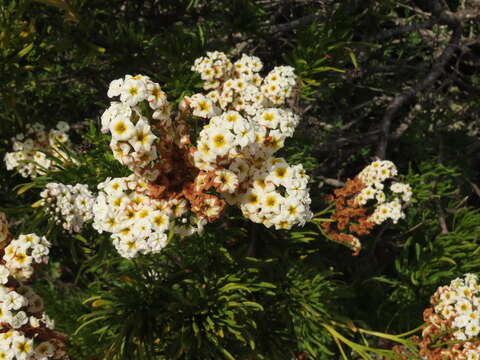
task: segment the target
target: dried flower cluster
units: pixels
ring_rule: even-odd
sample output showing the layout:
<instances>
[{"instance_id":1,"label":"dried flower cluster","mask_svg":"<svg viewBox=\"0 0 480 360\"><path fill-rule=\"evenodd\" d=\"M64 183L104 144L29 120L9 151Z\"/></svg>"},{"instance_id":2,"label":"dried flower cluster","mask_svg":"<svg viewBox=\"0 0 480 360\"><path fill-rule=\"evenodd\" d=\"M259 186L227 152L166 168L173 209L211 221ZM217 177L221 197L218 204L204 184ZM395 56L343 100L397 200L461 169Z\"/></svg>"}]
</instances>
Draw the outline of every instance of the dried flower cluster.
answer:
<instances>
[{"instance_id":1,"label":"dried flower cluster","mask_svg":"<svg viewBox=\"0 0 480 360\"><path fill-rule=\"evenodd\" d=\"M334 195L327 196L327 200L335 203L335 213L331 216L332 221L323 223L323 228L329 237L348 246L354 251L354 255L358 254L361 249L361 244L358 236L366 235L376 226L390 219L394 223L405 216L403 209L411 200L412 192L408 184L389 181L397 175L397 169L391 161L383 161L377 160L372 163L362 170L353 180L349 179L343 188L335 190Z\"/></svg>"},{"instance_id":2,"label":"dried flower cluster","mask_svg":"<svg viewBox=\"0 0 480 360\"><path fill-rule=\"evenodd\" d=\"M29 268L32 258L36 263L48 261L48 241L33 234L20 236L17 240L13 240L8 228L5 215L0 212L0 220L2 224L2 246L0 251L3 256L0 266L0 359L16 360L36 359L40 360L57 359L68 359L65 349L66 336L54 331L54 321L43 312L43 299L35 293L31 287L20 283L29 279L33 274L33 269ZM32 250L37 255L26 255ZM43 251L39 250L39 244L44 247ZM18 264L23 264L19 269Z\"/></svg>"},{"instance_id":3,"label":"dried flower cluster","mask_svg":"<svg viewBox=\"0 0 480 360\"><path fill-rule=\"evenodd\" d=\"M480 286L478 282L478 277L474 274L466 274L463 279L459 278L454 280L447 286L439 287L430 300L431 306L425 310L423 315L426 325L423 330L421 339L417 338L421 356L428 360L480 360L480 341L479 337L480 329ZM406 349L402 347L394 348L399 354L403 354L402 359L408 359Z\"/></svg>"},{"instance_id":4,"label":"dried flower cluster","mask_svg":"<svg viewBox=\"0 0 480 360\"><path fill-rule=\"evenodd\" d=\"M93 205L95 201L95 197L84 184L66 185L59 183L48 183L45 187L44 191L40 194L42 198L42 204L50 215L52 215L55 221L63 226L64 229L70 232L80 232L84 224L93 219Z\"/></svg>"},{"instance_id":5,"label":"dried flower cluster","mask_svg":"<svg viewBox=\"0 0 480 360\"><path fill-rule=\"evenodd\" d=\"M480 358L480 339L477 338L480 331L480 288L477 275L472 274L466 274L463 279L458 278L452 281L449 286L443 286L438 289L431 298L431 307L424 311L424 320L427 325L422 333L422 341L419 343L422 355L432 359L476 359ZM447 346L441 346L434 348L430 346L434 343L443 343L451 340L459 342L458 344Z\"/></svg>"},{"instance_id":6,"label":"dried flower cluster","mask_svg":"<svg viewBox=\"0 0 480 360\"><path fill-rule=\"evenodd\" d=\"M208 93L184 98L175 114L171 114L171 108L161 87L142 74L112 81L108 93L109 97L119 97L102 115L102 131L112 133L111 147L116 159L129 167L133 174L126 178L109 179L99 185L100 192L94 208L94 225L97 230L111 232L115 246L122 255L127 257L160 251L167 243L167 230L183 235L189 235L202 230L204 224L215 220L221 215L226 203L239 206L246 217L253 221L277 228L290 228L296 224L304 224L313 217L309 209L310 199L307 188L308 178L301 165L291 166L283 159L272 156L283 146L285 138L292 136L299 119L285 103L294 92L295 76L291 67L277 67L263 79L258 72L264 67L258 58L245 55L233 64L223 53L213 52L204 57L196 60L192 69L200 73ZM198 135L196 147L192 145L187 121L194 117L210 119Z\"/></svg>"},{"instance_id":7,"label":"dried flower cluster","mask_svg":"<svg viewBox=\"0 0 480 360\"><path fill-rule=\"evenodd\" d=\"M65 122L59 121L55 129L47 131L44 125L39 123L26 124L26 133L17 134L13 139L13 151L6 154L4 159L6 164L7 170L16 170L25 178L29 177L33 178L44 173L52 167L52 161L44 154L47 153L57 158L66 158L65 154L60 145L62 144L66 145L70 142L68 133L71 127Z\"/></svg>"}]
</instances>

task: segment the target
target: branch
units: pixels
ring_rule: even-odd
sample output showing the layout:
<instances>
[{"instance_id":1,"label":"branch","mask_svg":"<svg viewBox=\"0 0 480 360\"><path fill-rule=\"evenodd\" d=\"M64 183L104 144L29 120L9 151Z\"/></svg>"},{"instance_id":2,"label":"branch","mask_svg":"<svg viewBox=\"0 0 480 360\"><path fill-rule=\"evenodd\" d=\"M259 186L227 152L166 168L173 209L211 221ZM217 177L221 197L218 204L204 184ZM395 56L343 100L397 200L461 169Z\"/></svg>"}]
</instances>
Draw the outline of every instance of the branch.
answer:
<instances>
[{"instance_id":1,"label":"branch","mask_svg":"<svg viewBox=\"0 0 480 360\"><path fill-rule=\"evenodd\" d=\"M284 32L288 31L296 27L300 26L309 25L314 23L319 20L320 20L325 16L319 15L314 15L308 15L304 17L294 20L290 22L273 26L270 30L271 33L275 33Z\"/></svg>"},{"instance_id":2,"label":"branch","mask_svg":"<svg viewBox=\"0 0 480 360\"><path fill-rule=\"evenodd\" d=\"M321 176L322 177L318 178L326 184L335 187L344 187L345 185L345 183L339 180L331 178L328 178Z\"/></svg>"},{"instance_id":3,"label":"branch","mask_svg":"<svg viewBox=\"0 0 480 360\"><path fill-rule=\"evenodd\" d=\"M441 234L444 235L444 234L448 234L449 232L446 221L444 211L441 205L440 199L436 198L434 201L437 209L438 215L439 213L438 218L441 230Z\"/></svg>"},{"instance_id":4,"label":"branch","mask_svg":"<svg viewBox=\"0 0 480 360\"><path fill-rule=\"evenodd\" d=\"M387 39L394 36L415 31L422 29L430 28L438 22L438 20L434 18L431 18L427 20L419 23L406 25L404 26L398 27L394 29L386 30L376 35L364 38L364 41L369 42L376 42L382 40Z\"/></svg>"},{"instance_id":5,"label":"branch","mask_svg":"<svg viewBox=\"0 0 480 360\"><path fill-rule=\"evenodd\" d=\"M464 177L467 182L472 186L472 188L478 197L480 197L480 187L478 186L467 178L465 177Z\"/></svg>"},{"instance_id":6,"label":"branch","mask_svg":"<svg viewBox=\"0 0 480 360\"><path fill-rule=\"evenodd\" d=\"M453 28L453 33L447 46L443 52L439 57L436 63L432 68L431 72L421 81L414 86L395 96L392 102L389 104L382 120L380 142L377 151L377 156L382 159L384 159L386 155L386 151L388 144L389 135L391 123L393 118L403 105L404 105L413 98L414 98L417 93L423 91L432 85L445 71L444 67L454 54L455 49L457 49L463 30L459 23Z\"/></svg>"},{"instance_id":7,"label":"branch","mask_svg":"<svg viewBox=\"0 0 480 360\"><path fill-rule=\"evenodd\" d=\"M349 134L341 137L336 138L336 140L329 142L323 144L316 149L315 154L320 154L324 152L331 152L335 150L339 147L355 144L363 145L370 144L375 141L378 137L380 130L376 129L375 130L369 131L362 133Z\"/></svg>"}]
</instances>

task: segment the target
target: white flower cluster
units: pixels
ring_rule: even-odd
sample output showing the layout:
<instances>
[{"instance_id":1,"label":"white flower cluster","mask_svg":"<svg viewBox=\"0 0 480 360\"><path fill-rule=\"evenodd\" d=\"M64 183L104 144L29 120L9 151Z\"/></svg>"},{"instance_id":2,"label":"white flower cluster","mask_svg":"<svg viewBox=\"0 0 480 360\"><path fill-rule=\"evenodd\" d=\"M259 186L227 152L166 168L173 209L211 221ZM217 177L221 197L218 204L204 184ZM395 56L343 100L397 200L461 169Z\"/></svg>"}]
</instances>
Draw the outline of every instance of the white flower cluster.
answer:
<instances>
[{"instance_id":1,"label":"white flower cluster","mask_svg":"<svg viewBox=\"0 0 480 360\"><path fill-rule=\"evenodd\" d=\"M17 239L11 240L12 236L8 230L5 214L0 213L0 222L2 230L2 251L4 255L0 262L0 359L11 360L33 360L66 359L65 344L65 336L54 331L54 321L43 312L44 306L43 299L32 290L30 286L20 284L20 281L26 281L33 275L33 263L44 263L48 262L49 244L43 237L41 238L34 234L22 235Z\"/></svg>"},{"instance_id":2,"label":"white flower cluster","mask_svg":"<svg viewBox=\"0 0 480 360\"><path fill-rule=\"evenodd\" d=\"M95 196L89 190L87 186L83 184L69 185L58 183L49 183L45 186L45 190L40 194L43 200L42 203L46 208L47 212L52 215L57 223L61 223L64 229L70 232L80 232L84 224L93 219L93 205L95 201Z\"/></svg>"},{"instance_id":3,"label":"white flower cluster","mask_svg":"<svg viewBox=\"0 0 480 360\"><path fill-rule=\"evenodd\" d=\"M132 258L138 254L157 253L167 245L167 231L173 218L180 217L187 212L186 201L178 201L174 199L168 201L156 200L149 196L147 184L133 176L125 178L108 179L98 185L100 191L94 207L94 228L101 233L104 231L112 233L113 244L121 255L127 258Z\"/></svg>"},{"instance_id":4,"label":"white flower cluster","mask_svg":"<svg viewBox=\"0 0 480 360\"><path fill-rule=\"evenodd\" d=\"M187 99L194 115L211 119L200 133L194 158L195 166L203 171L228 172L226 192L235 195L225 196L230 204L239 205L244 215L255 222L270 226L289 229L296 224L304 224L311 219L312 215L309 209L310 199L307 188L308 178L301 165L289 166L284 159L272 157L274 153L283 147L285 139L292 136L300 118L286 106L286 101L292 94L297 81L292 68L287 66L276 67L263 79L258 73L264 66L258 57L244 55L237 61L232 64L224 54L219 52L211 52L205 57L196 60L192 70L197 71L206 82L203 89L212 90L206 95L196 94Z\"/></svg>"},{"instance_id":5,"label":"white flower cluster","mask_svg":"<svg viewBox=\"0 0 480 360\"><path fill-rule=\"evenodd\" d=\"M480 287L477 276L473 274L466 274L464 279L458 278L452 281L449 286L443 286L438 289L434 298L437 300L434 305L434 311L441 316L451 324L455 339L463 341L471 339L480 333Z\"/></svg>"},{"instance_id":6,"label":"white flower cluster","mask_svg":"<svg viewBox=\"0 0 480 360\"><path fill-rule=\"evenodd\" d=\"M244 176L250 180L246 192L239 195L230 196L230 203L239 205L244 215L252 221L257 223L261 223L268 227L274 225L276 229L289 229L296 224L303 225L312 218L312 214L309 208L310 200L307 188L308 178L301 165L290 166L283 158L277 158L271 157L259 170L252 166L248 173Z\"/></svg>"},{"instance_id":7,"label":"white flower cluster","mask_svg":"<svg viewBox=\"0 0 480 360\"><path fill-rule=\"evenodd\" d=\"M16 359L21 360L34 359L38 360L57 359L64 358L66 354L64 342L54 338L44 339L37 334L48 332L53 332L54 325L54 321L47 316L43 311L43 300L28 286L23 285L15 290L13 288L1 285L0 288L0 331L0 359L12 360Z\"/></svg>"},{"instance_id":8,"label":"white flower cluster","mask_svg":"<svg viewBox=\"0 0 480 360\"><path fill-rule=\"evenodd\" d=\"M401 219L405 217L402 207L411 201L412 191L410 185L398 182L392 182L389 187L385 187L385 182L393 178L397 175L397 169L393 162L384 160L378 160L373 162L361 171L358 176L364 186L362 190L355 198L356 203L363 206L372 200L375 207L374 212L369 219L376 224L380 224L389 219L396 223Z\"/></svg>"},{"instance_id":9,"label":"white flower cluster","mask_svg":"<svg viewBox=\"0 0 480 360\"><path fill-rule=\"evenodd\" d=\"M263 65L259 58L243 54L241 58L232 64L225 54L220 52L207 52L207 56L196 60L192 70L198 72L205 81L204 90L212 90L206 94L197 94L189 98L194 115L209 118L228 110L242 111L251 116L255 116L258 111L283 105L292 94L296 84L296 79L293 68L288 66L280 66L273 69L264 79L258 74L262 70Z\"/></svg>"},{"instance_id":10,"label":"white flower cluster","mask_svg":"<svg viewBox=\"0 0 480 360\"><path fill-rule=\"evenodd\" d=\"M292 90L296 84L296 77L294 73L293 68L288 66L279 66L269 73L264 80L261 88L262 92L269 100L275 104L280 105L284 103L292 94Z\"/></svg>"},{"instance_id":11,"label":"white flower cluster","mask_svg":"<svg viewBox=\"0 0 480 360\"><path fill-rule=\"evenodd\" d=\"M129 167L133 174L126 178L108 179L99 185L100 192L93 209L95 229L112 233L114 245L122 256L130 258L139 254L156 253L167 245L167 230L186 236L203 230L203 225L218 218L227 202L240 207L246 217L256 222L279 229L288 229L297 224L304 224L313 217L309 207L311 201L307 190L308 178L301 165L291 166L283 159L272 156L284 145L285 138L292 136L300 118L285 103L293 93L296 82L293 68L284 66L275 68L263 79L258 72L264 67L258 58L245 55L233 64L222 52L210 52L205 58L197 59L193 68L205 80L204 89L209 90L207 94L199 93L182 100L174 117L170 118L170 107L159 85L142 75L130 76L112 81L108 93L110 97L119 96L120 102L113 102L102 116L102 131L112 133L111 147L117 160ZM196 146L191 146L188 122L194 115L210 120L198 134Z\"/></svg>"},{"instance_id":12,"label":"white flower cluster","mask_svg":"<svg viewBox=\"0 0 480 360\"><path fill-rule=\"evenodd\" d=\"M5 263L3 268L0 269L0 276L3 282L9 274L10 274L20 281L28 280L32 275L34 270L34 265L48 262L48 257L50 244L45 237L41 237L35 234L29 234L27 235L21 235L17 238L12 240L4 249L3 259ZM8 275L6 272L8 269Z\"/></svg>"},{"instance_id":13,"label":"white flower cluster","mask_svg":"<svg viewBox=\"0 0 480 360\"><path fill-rule=\"evenodd\" d=\"M224 70L230 71L232 67L232 63L231 62L224 53L216 51L213 52L207 52L207 57L202 57L195 60L194 64L191 69L191 70L196 72L200 74L201 78L205 81L204 88L208 89L212 88L216 88L220 85L220 81L224 76ZM257 67L257 72L261 70L263 64L259 63Z\"/></svg>"},{"instance_id":14,"label":"white flower cluster","mask_svg":"<svg viewBox=\"0 0 480 360\"><path fill-rule=\"evenodd\" d=\"M48 153L57 158L64 158L67 156L58 144L67 144L69 140L68 132L70 128L66 122L60 121L55 128L48 131L45 129L44 125L39 123L27 124L25 134L21 133L16 135L13 139L13 151L6 154L4 160L6 164L7 170L16 170L24 177L35 177L42 174L52 166L52 162L44 153Z\"/></svg>"},{"instance_id":15,"label":"white flower cluster","mask_svg":"<svg viewBox=\"0 0 480 360\"><path fill-rule=\"evenodd\" d=\"M195 164L199 169L207 171L212 170L228 160L232 161L238 158L247 158L253 161L265 161L283 146L286 138L292 136L299 120L298 116L287 109L267 108L257 112L255 116L249 116L245 113L230 110L211 118L209 123L200 132L197 145L198 151L194 154Z\"/></svg>"},{"instance_id":16,"label":"white flower cluster","mask_svg":"<svg viewBox=\"0 0 480 360\"><path fill-rule=\"evenodd\" d=\"M43 311L43 299L38 295L28 286L24 285L16 289L18 292L11 287L3 285L0 285L0 323L8 324L12 329L18 329L27 323L35 327L39 327L38 320L44 320L49 328L54 324L45 314L43 319L33 316L29 316L26 314L37 314ZM1 269L2 273L5 269L4 267Z\"/></svg>"},{"instance_id":17,"label":"white flower cluster","mask_svg":"<svg viewBox=\"0 0 480 360\"><path fill-rule=\"evenodd\" d=\"M134 76L126 75L124 79L118 79L111 82L108 92L109 97L119 97L120 102L112 102L110 106L102 115L102 132L111 132L112 138L110 145L116 159L121 163L128 166L135 173L153 179L158 175L158 171L149 173L145 171L151 163L159 157L157 149L153 144L158 137L154 133L150 125L150 118L163 124L169 124L170 118L170 107L165 94L157 83L152 82L147 76L139 75ZM148 102L148 110L144 105Z\"/></svg>"}]
</instances>

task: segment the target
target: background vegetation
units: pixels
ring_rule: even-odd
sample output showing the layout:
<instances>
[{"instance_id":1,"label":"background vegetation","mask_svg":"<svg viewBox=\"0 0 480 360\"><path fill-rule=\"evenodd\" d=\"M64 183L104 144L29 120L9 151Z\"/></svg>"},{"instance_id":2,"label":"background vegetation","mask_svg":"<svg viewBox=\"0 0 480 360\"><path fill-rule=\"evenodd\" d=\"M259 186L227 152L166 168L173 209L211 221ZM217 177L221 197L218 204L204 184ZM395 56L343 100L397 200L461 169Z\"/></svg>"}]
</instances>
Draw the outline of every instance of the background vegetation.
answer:
<instances>
[{"instance_id":1,"label":"background vegetation","mask_svg":"<svg viewBox=\"0 0 480 360\"><path fill-rule=\"evenodd\" d=\"M480 272L479 152L480 146L480 3L474 0L335 1L331 0L161 0L37 0L0 0L0 158L11 149L11 137L24 130L26 123L40 122L51 128L59 121L84 127L74 137L79 164L63 167L21 187L30 181L0 166L0 208L10 216L14 233L33 232L47 235L54 245L47 274L35 281L35 287L44 297L48 312L56 319L57 328L70 335L70 353L74 359L329 359L372 355L366 348L390 349L395 338L373 336L373 331L400 335L422 324L422 312L436 288L467 272ZM162 254L126 261L118 255L106 234L99 235L90 228L75 236L63 232L38 208L32 208L46 182L87 183L92 191L106 176L121 176L126 173L110 155L107 137L99 133L99 116L108 105L107 91L109 82L126 74L144 73L161 84L172 102L197 91L201 80L189 69L194 60L212 50L224 51L233 56L246 53L260 57L268 68L285 63L294 67L301 83L301 95L295 109L303 118L295 136L282 151L291 163L303 163L310 176L314 213L325 209L324 197L377 157L394 161L415 193L407 218L396 226L386 224L362 240L364 248L356 258L345 247L324 238L317 221L289 231L273 231L251 223L232 210L200 235L170 244ZM376 350L379 355L393 356L383 350Z\"/></svg>"}]
</instances>

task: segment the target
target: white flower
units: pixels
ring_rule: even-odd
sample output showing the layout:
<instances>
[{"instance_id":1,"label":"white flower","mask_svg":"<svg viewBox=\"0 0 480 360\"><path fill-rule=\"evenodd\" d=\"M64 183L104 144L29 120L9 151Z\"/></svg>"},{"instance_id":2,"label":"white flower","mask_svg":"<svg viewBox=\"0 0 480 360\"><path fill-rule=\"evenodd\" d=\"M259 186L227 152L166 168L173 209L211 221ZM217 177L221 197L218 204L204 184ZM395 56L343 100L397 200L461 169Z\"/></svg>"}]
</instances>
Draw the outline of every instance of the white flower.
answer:
<instances>
[{"instance_id":1,"label":"white flower","mask_svg":"<svg viewBox=\"0 0 480 360\"><path fill-rule=\"evenodd\" d=\"M17 359L18 360L25 360L33 354L33 340L25 337L23 336L19 336L14 339L12 346L12 349Z\"/></svg>"},{"instance_id":2,"label":"white flower","mask_svg":"<svg viewBox=\"0 0 480 360\"><path fill-rule=\"evenodd\" d=\"M5 360L9 360L13 359L14 353L11 351L9 346L1 344L4 346L0 346L0 359Z\"/></svg>"},{"instance_id":3,"label":"white flower","mask_svg":"<svg viewBox=\"0 0 480 360\"><path fill-rule=\"evenodd\" d=\"M307 188L308 178L301 167L291 167L283 160L274 159L270 156L282 147L286 138L292 135L299 119L284 103L297 82L292 67L277 67L264 79L258 74L263 65L258 58L245 55L233 65L223 52L208 52L206 57L195 60L192 69L202 75L205 90L214 90L184 98L179 105L179 111L174 124L170 115L170 107L159 85L144 76L129 76L111 83L108 95L119 95L123 106L129 109L126 114L113 108L106 111L102 117L102 129L108 128L112 135L111 146L115 158L128 167L136 177L145 181L142 187L136 180L126 182L125 186L107 181L99 188L100 192L93 208L95 230L110 232L114 245L121 255L128 258L143 254L160 251L167 243L167 229L184 236L201 231L205 223L217 217L223 208L223 197L230 203L239 205L243 213L253 221L280 228L289 228L296 224L303 224L313 216L309 209L310 199ZM190 194L167 183L171 180L176 182L175 165L170 158L177 158L177 150L180 158L188 153L189 161L201 171L195 180L193 191L217 191L205 197ZM189 115L188 109L193 115L211 119L198 134L197 143L190 147L190 137L182 118ZM153 113L136 104L147 99ZM61 208L71 209L68 199ZM189 176L178 169L182 177ZM152 120L158 120L151 128ZM151 130L160 135L155 136Z\"/></svg>"},{"instance_id":4,"label":"white flower","mask_svg":"<svg viewBox=\"0 0 480 360\"><path fill-rule=\"evenodd\" d=\"M42 316L41 321L45 324L47 328L52 329L54 329L55 325L55 323L54 319L51 319L47 314L43 313Z\"/></svg>"},{"instance_id":5,"label":"white flower","mask_svg":"<svg viewBox=\"0 0 480 360\"><path fill-rule=\"evenodd\" d=\"M126 79L123 84L120 94L120 100L124 103L129 106L134 106L148 97L148 93L144 79L137 76L135 77L131 77Z\"/></svg>"},{"instance_id":6,"label":"white flower","mask_svg":"<svg viewBox=\"0 0 480 360\"><path fill-rule=\"evenodd\" d=\"M57 124L57 129L62 132L68 132L70 129L70 127L68 123L63 121L59 121Z\"/></svg>"},{"instance_id":7,"label":"white flower","mask_svg":"<svg viewBox=\"0 0 480 360\"><path fill-rule=\"evenodd\" d=\"M268 212L278 212L278 211L280 207L283 203L283 197L278 193L274 191L264 195L262 201L262 210Z\"/></svg>"},{"instance_id":8,"label":"white flower","mask_svg":"<svg viewBox=\"0 0 480 360\"><path fill-rule=\"evenodd\" d=\"M11 312L5 304L0 304L0 322L2 322L10 324L12 320L12 316L13 316Z\"/></svg>"},{"instance_id":9,"label":"white flower","mask_svg":"<svg viewBox=\"0 0 480 360\"><path fill-rule=\"evenodd\" d=\"M162 232L168 229L169 223L169 217L165 214L159 211L155 211L153 212L152 212L150 220L153 228L158 232Z\"/></svg>"},{"instance_id":10,"label":"white flower","mask_svg":"<svg viewBox=\"0 0 480 360\"><path fill-rule=\"evenodd\" d=\"M107 94L108 97L113 97L118 96L122 93L121 92L123 85L123 79L118 79L114 80L110 83L109 88Z\"/></svg>"},{"instance_id":11,"label":"white flower","mask_svg":"<svg viewBox=\"0 0 480 360\"><path fill-rule=\"evenodd\" d=\"M188 99L191 101L191 107L193 110L193 115L196 116L207 118L214 116L216 112L216 110L211 99L200 94L197 94Z\"/></svg>"},{"instance_id":12,"label":"white flower","mask_svg":"<svg viewBox=\"0 0 480 360\"><path fill-rule=\"evenodd\" d=\"M238 183L238 178L235 174L234 172L227 170L220 170L216 172L216 175L214 179L214 183L218 186L217 188L219 192L223 192L232 193L237 189L239 182Z\"/></svg>"},{"instance_id":13,"label":"white flower","mask_svg":"<svg viewBox=\"0 0 480 360\"><path fill-rule=\"evenodd\" d=\"M147 99L149 103L151 108L155 110L165 105L167 100L165 94L161 89L159 85L155 83L150 83L147 85L148 93L148 99Z\"/></svg>"},{"instance_id":14,"label":"white flower","mask_svg":"<svg viewBox=\"0 0 480 360\"><path fill-rule=\"evenodd\" d=\"M478 335L480 331L480 329L478 321L474 321L476 322L469 322L466 327L465 332L466 335L469 339Z\"/></svg>"},{"instance_id":15,"label":"white flower","mask_svg":"<svg viewBox=\"0 0 480 360\"><path fill-rule=\"evenodd\" d=\"M250 188L244 196L242 207L246 210L251 213L255 212L260 209L263 196L263 193L253 188Z\"/></svg>"},{"instance_id":16,"label":"white flower","mask_svg":"<svg viewBox=\"0 0 480 360\"><path fill-rule=\"evenodd\" d=\"M26 300L23 296L19 294L14 291L10 291L6 296L4 300L4 303L8 310L18 310L22 307L26 305Z\"/></svg>"},{"instance_id":17,"label":"white flower","mask_svg":"<svg viewBox=\"0 0 480 360\"><path fill-rule=\"evenodd\" d=\"M0 284L5 284L8 282L8 278L10 274L8 268L3 265L0 265Z\"/></svg>"},{"instance_id":18,"label":"white flower","mask_svg":"<svg viewBox=\"0 0 480 360\"><path fill-rule=\"evenodd\" d=\"M471 349L467 351L467 360L478 360L480 359L480 355L479 351Z\"/></svg>"},{"instance_id":19,"label":"white flower","mask_svg":"<svg viewBox=\"0 0 480 360\"><path fill-rule=\"evenodd\" d=\"M150 151L152 143L157 137L151 132L149 124L142 119L137 122L133 135L130 137L129 142L137 152L142 151L146 151L146 152Z\"/></svg>"},{"instance_id":20,"label":"white flower","mask_svg":"<svg viewBox=\"0 0 480 360\"><path fill-rule=\"evenodd\" d=\"M215 128L210 131L209 137L209 141L208 145L211 150L216 154L221 156L227 154L231 148L233 139L233 136L230 131L223 129L219 128Z\"/></svg>"},{"instance_id":21,"label":"white flower","mask_svg":"<svg viewBox=\"0 0 480 360\"><path fill-rule=\"evenodd\" d=\"M23 311L19 311L19 312L15 314L16 315L12 317L11 323L12 327L16 329L21 327L27 323L29 319L25 312Z\"/></svg>"},{"instance_id":22,"label":"white flower","mask_svg":"<svg viewBox=\"0 0 480 360\"><path fill-rule=\"evenodd\" d=\"M148 240L148 245L151 251L154 253L158 252L164 248L168 243L168 238L166 234L157 232L151 235Z\"/></svg>"},{"instance_id":23,"label":"white flower","mask_svg":"<svg viewBox=\"0 0 480 360\"><path fill-rule=\"evenodd\" d=\"M94 197L86 185L81 184L71 185L66 185L58 183L48 183L41 195L44 200L45 210L51 215L60 223L62 223L63 227L70 232L79 232L84 223L92 219L93 215L93 207ZM43 257L48 254L48 249L40 246L32 252L36 262L41 262ZM36 241L41 242L38 236Z\"/></svg>"},{"instance_id":24,"label":"white flower","mask_svg":"<svg viewBox=\"0 0 480 360\"><path fill-rule=\"evenodd\" d=\"M461 341L465 341L467 340L467 336L466 335L463 331L460 330L455 332L454 331L453 335L456 339Z\"/></svg>"},{"instance_id":25,"label":"white flower","mask_svg":"<svg viewBox=\"0 0 480 360\"><path fill-rule=\"evenodd\" d=\"M132 111L130 107L120 102L112 102L109 108L102 114L101 119L101 124L102 126L101 131L105 133L109 130L109 125L114 119L118 117L128 119L131 117Z\"/></svg>"},{"instance_id":26,"label":"white flower","mask_svg":"<svg viewBox=\"0 0 480 360\"><path fill-rule=\"evenodd\" d=\"M266 109L258 114L257 113L256 121L257 119L258 123L268 128L274 129L277 128L277 127L279 123L280 117L277 110L275 109Z\"/></svg>"},{"instance_id":27,"label":"white flower","mask_svg":"<svg viewBox=\"0 0 480 360\"><path fill-rule=\"evenodd\" d=\"M128 140L134 135L135 131L135 126L127 118L117 117L110 123L109 128L113 138L118 141L123 141Z\"/></svg>"},{"instance_id":28,"label":"white flower","mask_svg":"<svg viewBox=\"0 0 480 360\"><path fill-rule=\"evenodd\" d=\"M471 302L465 299L461 299L463 300L460 300L456 303L455 308L458 313L462 315L469 315L472 310Z\"/></svg>"},{"instance_id":29,"label":"white flower","mask_svg":"<svg viewBox=\"0 0 480 360\"><path fill-rule=\"evenodd\" d=\"M34 327L32 328L36 328L40 327L40 321L37 317L33 316L30 316L29 321L30 326Z\"/></svg>"},{"instance_id":30,"label":"white flower","mask_svg":"<svg viewBox=\"0 0 480 360\"><path fill-rule=\"evenodd\" d=\"M277 186L282 185L286 187L289 187L289 185L292 179L292 171L288 164L284 162L280 162L280 163L274 165L266 179L268 181L270 181Z\"/></svg>"}]
</instances>

